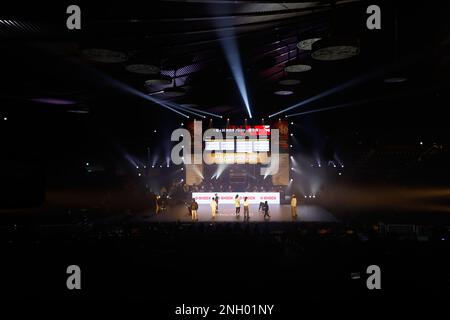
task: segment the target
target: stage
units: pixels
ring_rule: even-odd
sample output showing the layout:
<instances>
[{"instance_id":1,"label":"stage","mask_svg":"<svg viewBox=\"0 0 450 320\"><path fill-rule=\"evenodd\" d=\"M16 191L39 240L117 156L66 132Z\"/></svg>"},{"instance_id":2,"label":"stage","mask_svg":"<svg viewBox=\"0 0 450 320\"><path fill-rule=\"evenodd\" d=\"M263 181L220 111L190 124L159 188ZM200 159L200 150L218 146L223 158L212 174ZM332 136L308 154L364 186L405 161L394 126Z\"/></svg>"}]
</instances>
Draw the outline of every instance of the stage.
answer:
<instances>
[{"instance_id":1,"label":"stage","mask_svg":"<svg viewBox=\"0 0 450 320\"><path fill-rule=\"evenodd\" d=\"M272 217L264 219L264 213L258 212L259 204L250 204L250 222L262 222L266 221L281 222L337 222L338 220L328 211L321 207L313 205L300 205L297 209L298 214L297 219L293 220L291 216L289 205L280 205L276 204L270 205L270 210L269 215ZM212 219L210 205L208 204L200 204L198 211L198 221L205 222L211 221L222 222L234 222L239 221L244 222L243 207L241 206L240 218L236 217L234 204L225 204L219 205L219 211L214 220ZM170 222L181 221L183 222L192 221L186 206L177 206L166 209L168 211L143 218L149 222Z\"/></svg>"}]
</instances>

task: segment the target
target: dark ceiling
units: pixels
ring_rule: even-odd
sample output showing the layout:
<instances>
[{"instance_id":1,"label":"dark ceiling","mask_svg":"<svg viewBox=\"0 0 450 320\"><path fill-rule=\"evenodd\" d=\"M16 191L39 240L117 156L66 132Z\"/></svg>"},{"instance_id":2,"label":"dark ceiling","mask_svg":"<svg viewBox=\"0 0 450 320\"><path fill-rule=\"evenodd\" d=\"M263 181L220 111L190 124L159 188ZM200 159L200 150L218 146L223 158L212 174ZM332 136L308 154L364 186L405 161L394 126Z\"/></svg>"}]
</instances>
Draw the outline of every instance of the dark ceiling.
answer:
<instances>
[{"instance_id":1,"label":"dark ceiling","mask_svg":"<svg viewBox=\"0 0 450 320\"><path fill-rule=\"evenodd\" d=\"M124 139L133 139L147 135L157 128L167 128L179 125L184 118L130 92L131 88L161 101L169 101L179 104L194 104L198 109L219 114L240 123L248 116L224 53L223 44L234 40L238 47L254 121L258 122L264 117L342 84L355 83L303 107L301 111L360 101L358 109L350 108L337 112L325 112L320 116L308 118L306 126L327 127L329 132L348 129L355 124L367 127L380 125L380 115L390 114L383 121L404 125L404 117L411 119L412 126L426 118L429 126L436 127L434 121L444 121L434 114L448 99L450 36L449 5L442 2L414 4L406 1L376 1L382 9L382 30L366 29L366 8L372 1L286 1L279 3L268 1L155 1L130 3L118 2L79 2L82 12L82 30L69 32L66 27L66 6L73 3L44 4L40 2L29 4L14 3L2 4L0 28L2 84L0 91L3 113L29 114L29 123L41 119L44 125L59 123L60 119L71 121L88 132L113 134ZM319 61L311 58L310 52L297 48L298 41L313 37L356 43L361 50L358 56L340 61ZM148 76L127 71L127 66L134 64L154 65L162 71L160 75L175 79L176 85L185 89L186 95L173 98L162 91L166 86L145 86ZM117 62L100 62L85 53L92 49L110 49L120 56ZM298 63L312 65L311 71L295 76L284 71L285 66ZM278 81L294 78L301 83L288 89L294 93L288 96L274 95L275 91L285 89ZM382 80L393 76L407 77L407 82L399 84L386 84ZM416 105L420 102L429 104L426 112ZM64 123L55 129L60 130L70 127Z\"/></svg>"}]
</instances>

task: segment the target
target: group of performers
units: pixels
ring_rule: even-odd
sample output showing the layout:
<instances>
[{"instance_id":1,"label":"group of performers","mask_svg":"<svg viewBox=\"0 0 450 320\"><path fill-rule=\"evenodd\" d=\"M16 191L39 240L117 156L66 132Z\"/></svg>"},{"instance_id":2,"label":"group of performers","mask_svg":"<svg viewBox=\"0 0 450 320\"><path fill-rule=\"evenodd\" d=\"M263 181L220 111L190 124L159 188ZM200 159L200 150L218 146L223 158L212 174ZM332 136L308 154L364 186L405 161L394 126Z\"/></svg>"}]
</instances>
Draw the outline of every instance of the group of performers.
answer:
<instances>
[{"instance_id":1,"label":"group of performers","mask_svg":"<svg viewBox=\"0 0 450 320\"><path fill-rule=\"evenodd\" d=\"M211 198L210 206L211 210L211 216L214 221L219 211L219 198L216 193L215 196ZM199 206L194 198L188 207L193 221L198 221L198 210ZM291 210L291 215L293 219L297 218L297 199L295 195L292 195L290 204ZM269 211L269 206L267 201L263 202L260 202L258 211L264 213L264 219L270 218ZM237 193L234 200L235 206L235 216L239 219L240 215L241 203L241 199ZM249 211L249 202L247 197L244 197L243 201L244 215L244 220L250 220Z\"/></svg>"}]
</instances>

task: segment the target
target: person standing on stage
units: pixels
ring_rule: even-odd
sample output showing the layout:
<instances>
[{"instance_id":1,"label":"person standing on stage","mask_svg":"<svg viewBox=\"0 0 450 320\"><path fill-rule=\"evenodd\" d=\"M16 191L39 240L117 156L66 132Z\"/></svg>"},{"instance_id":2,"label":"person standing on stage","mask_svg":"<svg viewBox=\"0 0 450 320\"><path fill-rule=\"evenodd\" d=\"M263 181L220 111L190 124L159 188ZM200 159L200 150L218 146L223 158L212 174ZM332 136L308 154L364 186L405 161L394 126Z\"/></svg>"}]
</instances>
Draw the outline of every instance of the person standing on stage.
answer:
<instances>
[{"instance_id":1,"label":"person standing on stage","mask_svg":"<svg viewBox=\"0 0 450 320\"><path fill-rule=\"evenodd\" d=\"M291 212L292 218L296 218L297 216L297 199L295 194L294 193L291 197L291 204L290 202Z\"/></svg>"},{"instance_id":2,"label":"person standing on stage","mask_svg":"<svg viewBox=\"0 0 450 320\"><path fill-rule=\"evenodd\" d=\"M216 215L217 205L216 200L213 196L211 199L211 204L210 202L211 209L212 219L215 219Z\"/></svg>"},{"instance_id":3,"label":"person standing on stage","mask_svg":"<svg viewBox=\"0 0 450 320\"><path fill-rule=\"evenodd\" d=\"M236 212L236 216L239 217L240 213L240 200L239 195L236 195L235 198L235 204Z\"/></svg>"},{"instance_id":4,"label":"person standing on stage","mask_svg":"<svg viewBox=\"0 0 450 320\"><path fill-rule=\"evenodd\" d=\"M193 221L197 221L198 219L197 211L198 209L198 204L195 200L195 199L196 198L192 199L191 207L192 219Z\"/></svg>"},{"instance_id":5,"label":"person standing on stage","mask_svg":"<svg viewBox=\"0 0 450 320\"><path fill-rule=\"evenodd\" d=\"M216 204L216 215L218 212L218 206L219 198L216 192L215 197L215 199L214 197Z\"/></svg>"},{"instance_id":6,"label":"person standing on stage","mask_svg":"<svg viewBox=\"0 0 450 320\"><path fill-rule=\"evenodd\" d=\"M265 220L266 216L270 218L269 212L269 208L268 203L269 202L265 201L263 207L264 214L264 218Z\"/></svg>"},{"instance_id":7,"label":"person standing on stage","mask_svg":"<svg viewBox=\"0 0 450 320\"><path fill-rule=\"evenodd\" d=\"M243 205L244 207L244 219L250 220L249 219L249 202L247 196L246 198L245 196Z\"/></svg>"}]
</instances>

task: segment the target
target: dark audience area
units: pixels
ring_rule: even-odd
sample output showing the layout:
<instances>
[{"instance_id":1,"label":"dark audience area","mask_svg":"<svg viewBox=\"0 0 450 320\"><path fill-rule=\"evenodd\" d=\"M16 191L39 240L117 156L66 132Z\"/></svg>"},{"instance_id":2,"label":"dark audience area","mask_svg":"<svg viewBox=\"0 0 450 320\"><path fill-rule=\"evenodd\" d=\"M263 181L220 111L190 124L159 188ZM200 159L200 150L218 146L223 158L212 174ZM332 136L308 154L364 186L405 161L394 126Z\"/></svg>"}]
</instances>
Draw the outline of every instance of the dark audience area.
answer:
<instances>
[{"instance_id":1,"label":"dark audience area","mask_svg":"<svg viewBox=\"0 0 450 320\"><path fill-rule=\"evenodd\" d=\"M280 299L297 300L303 297L313 298L326 297L335 299L366 296L375 297L395 297L400 291L403 296L448 298L450 294L450 266L446 255L450 246L450 232L448 228L429 225L411 228L401 228L380 224L350 225L319 223L292 224L286 223L256 223L252 224L230 223L162 223L140 224L125 219L115 223L90 223L86 215L80 214L78 223L62 223L58 225L33 224L3 225L1 234L2 274L11 274L2 286L2 294L16 296L71 298L75 296L90 298L151 297L156 300L187 301L192 298L207 299L218 295L232 299ZM85 286L81 292L65 291L65 267L75 262L86 271L83 282ZM366 288L366 268L375 262L383 269L382 291L372 292ZM193 287L197 296L191 297Z\"/></svg>"}]
</instances>

